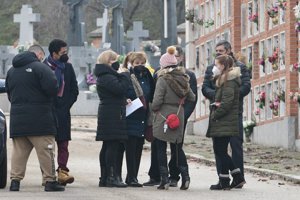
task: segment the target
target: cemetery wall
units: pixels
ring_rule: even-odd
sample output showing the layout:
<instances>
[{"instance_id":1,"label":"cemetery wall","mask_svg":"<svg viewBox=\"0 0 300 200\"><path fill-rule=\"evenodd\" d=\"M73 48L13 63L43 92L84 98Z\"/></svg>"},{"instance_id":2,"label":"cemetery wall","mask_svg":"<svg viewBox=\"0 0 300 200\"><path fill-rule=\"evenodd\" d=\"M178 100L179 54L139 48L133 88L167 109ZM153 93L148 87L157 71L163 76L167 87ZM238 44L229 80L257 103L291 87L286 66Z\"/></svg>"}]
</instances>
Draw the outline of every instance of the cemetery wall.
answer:
<instances>
[{"instance_id":1,"label":"cemetery wall","mask_svg":"<svg viewBox=\"0 0 300 200\"><path fill-rule=\"evenodd\" d=\"M287 0L287 7L278 9L277 17L270 18L267 12L269 8L277 2L277 0L193 0L187 2L187 7L194 12L194 21L187 20L187 41L193 41L188 44L189 53L188 57L190 65L194 66L198 82L198 100L195 111L195 118L194 131L198 134L204 135L206 131L209 113L209 101L202 95L201 88L205 73L206 67L213 62L215 44L222 39L228 40L232 45L234 53L241 52L245 57L246 64L252 76L252 89L249 95L244 99L244 120L249 120L255 118L257 124L252 135L252 141L255 143L300 150L300 138L298 125L300 122L299 103L292 100L289 95L290 92L299 92L299 74L292 69L293 64L299 62L299 58L298 54L300 47L299 38L295 30L296 19L292 8L296 5L296 1ZM259 93L265 93L265 103L260 108ZM269 57L273 57L275 51L277 51L277 58L273 61L269 62ZM265 61L264 66L259 64L261 60ZM276 108L270 108L276 103ZM280 101L276 100L280 97Z\"/></svg>"}]
</instances>

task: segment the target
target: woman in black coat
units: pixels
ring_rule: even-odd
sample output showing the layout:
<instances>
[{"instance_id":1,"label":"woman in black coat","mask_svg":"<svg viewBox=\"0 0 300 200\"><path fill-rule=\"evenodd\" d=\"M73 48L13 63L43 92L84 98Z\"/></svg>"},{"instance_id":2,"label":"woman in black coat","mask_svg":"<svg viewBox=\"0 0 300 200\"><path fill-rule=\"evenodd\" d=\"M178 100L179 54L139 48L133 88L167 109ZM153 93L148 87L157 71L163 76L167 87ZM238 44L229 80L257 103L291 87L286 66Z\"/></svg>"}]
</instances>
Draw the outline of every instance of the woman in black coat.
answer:
<instances>
[{"instance_id":1,"label":"woman in black coat","mask_svg":"<svg viewBox=\"0 0 300 200\"><path fill-rule=\"evenodd\" d=\"M125 96L130 82L128 78L123 74L118 73L119 64L117 60L118 55L114 52L108 49L99 55L95 69L95 74L97 78L97 91L100 101L98 111L98 123L96 141L104 141L99 155L101 170L101 176L99 186L116 187L124 187L127 185L120 181L117 172L117 164L118 150L121 142L127 141L126 110L126 104L127 104Z\"/></svg>"}]
</instances>

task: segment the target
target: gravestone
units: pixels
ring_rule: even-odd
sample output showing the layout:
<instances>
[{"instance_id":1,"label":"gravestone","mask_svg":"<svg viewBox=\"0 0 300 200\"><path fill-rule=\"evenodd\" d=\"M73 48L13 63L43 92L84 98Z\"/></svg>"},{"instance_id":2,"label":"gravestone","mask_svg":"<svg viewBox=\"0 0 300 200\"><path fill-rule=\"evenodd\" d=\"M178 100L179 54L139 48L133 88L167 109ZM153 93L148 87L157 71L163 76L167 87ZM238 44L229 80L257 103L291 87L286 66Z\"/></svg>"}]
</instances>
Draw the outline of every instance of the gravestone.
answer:
<instances>
[{"instance_id":1,"label":"gravestone","mask_svg":"<svg viewBox=\"0 0 300 200\"><path fill-rule=\"evenodd\" d=\"M123 54L125 53L124 40L124 34L123 15L123 10L127 3L127 0L103 0L103 1L102 5L105 7L114 9L113 10L112 15L113 15L112 26L112 33L111 46L112 50L113 50L119 54Z\"/></svg>"},{"instance_id":2,"label":"gravestone","mask_svg":"<svg viewBox=\"0 0 300 200\"><path fill-rule=\"evenodd\" d=\"M127 37L134 39L132 41L133 50L136 51L140 51L140 46L141 38L149 37L149 31L147 30L143 30L143 23L140 21L134 21L133 24L133 30L131 31L127 31Z\"/></svg>"},{"instance_id":3,"label":"gravestone","mask_svg":"<svg viewBox=\"0 0 300 200\"><path fill-rule=\"evenodd\" d=\"M34 40L33 33L33 22L39 22L40 20L40 14L32 13L32 10L31 5L22 5L21 12L20 14L14 14L14 22L19 23L20 23L19 42L19 46L22 45L29 44L33 44Z\"/></svg>"},{"instance_id":4,"label":"gravestone","mask_svg":"<svg viewBox=\"0 0 300 200\"><path fill-rule=\"evenodd\" d=\"M69 18L68 37L67 42L69 46L83 46L84 41L82 33L83 31L82 23L84 22L84 14L83 7L87 2L87 0L63 0L63 3L69 7Z\"/></svg>"},{"instance_id":5,"label":"gravestone","mask_svg":"<svg viewBox=\"0 0 300 200\"><path fill-rule=\"evenodd\" d=\"M110 43L110 41L108 31L108 27L107 29L109 20L108 17L108 7L104 5L103 4L104 8L104 12L102 18L98 18L97 21L97 27L102 27L102 47L103 47L105 43Z\"/></svg>"},{"instance_id":6,"label":"gravestone","mask_svg":"<svg viewBox=\"0 0 300 200\"><path fill-rule=\"evenodd\" d=\"M9 67L10 66L12 65L12 60L15 55L15 54L10 53L8 47L6 46L0 46L0 60L1 64L0 73L0 78L5 78Z\"/></svg>"}]
</instances>

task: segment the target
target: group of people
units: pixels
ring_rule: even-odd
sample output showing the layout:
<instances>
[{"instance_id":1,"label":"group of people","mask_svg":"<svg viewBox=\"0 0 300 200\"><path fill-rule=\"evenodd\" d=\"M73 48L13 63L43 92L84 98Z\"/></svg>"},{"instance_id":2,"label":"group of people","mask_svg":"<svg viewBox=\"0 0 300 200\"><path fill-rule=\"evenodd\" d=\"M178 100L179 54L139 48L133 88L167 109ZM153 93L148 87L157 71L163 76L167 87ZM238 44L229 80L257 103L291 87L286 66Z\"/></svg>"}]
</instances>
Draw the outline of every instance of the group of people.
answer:
<instances>
[{"instance_id":1,"label":"group of people","mask_svg":"<svg viewBox=\"0 0 300 200\"><path fill-rule=\"evenodd\" d=\"M157 189L166 190L170 187L176 187L181 176L181 190L188 190L191 180L186 156L183 150L184 136L187 121L194 110L197 100L197 79L193 72L185 68L183 49L179 46L169 46L160 59L160 66L152 75L146 66L147 59L144 52L130 52L121 65L118 60L118 54L111 50L107 50L101 53L97 59L94 74L97 78L96 84L99 102L96 141L103 141L99 156L100 168L100 174L99 187L137 187L158 185ZM11 191L19 191L20 181L24 178L27 160L32 149L36 149L43 177L43 183L46 191L64 191L64 185L74 182L74 177L69 174L67 163L69 154L68 149L68 143L71 138L70 129L70 109L76 100L78 93L77 83L73 67L68 62L67 45L64 41L56 39L49 44L49 56L44 60L45 52L39 45L33 45L25 52L18 54L13 60L13 67L9 70L6 80L6 86L8 97L11 103L10 136L13 141L13 148L11 166ZM219 181L216 185L211 185L210 190L224 190L234 188L242 188L245 183L243 164L243 134L242 123L243 99L249 92L251 87L249 75L245 65L234 58L230 43L226 41L220 41L216 46L216 53L215 63L207 67L202 89L203 95L210 100L210 115L207 136L212 138ZM150 180L142 184L137 180L145 137L152 133L153 137L151 141L151 163L148 175ZM130 106L137 98L143 105L126 117L126 106ZM124 152L127 166L127 174L124 183L122 177L122 163ZM55 140L57 146L58 182L55 171L54 154ZM171 155L169 163L167 157L167 143L170 143ZM227 150L229 142L232 149L232 157L228 155ZM230 184L230 172L233 178Z\"/></svg>"}]
</instances>

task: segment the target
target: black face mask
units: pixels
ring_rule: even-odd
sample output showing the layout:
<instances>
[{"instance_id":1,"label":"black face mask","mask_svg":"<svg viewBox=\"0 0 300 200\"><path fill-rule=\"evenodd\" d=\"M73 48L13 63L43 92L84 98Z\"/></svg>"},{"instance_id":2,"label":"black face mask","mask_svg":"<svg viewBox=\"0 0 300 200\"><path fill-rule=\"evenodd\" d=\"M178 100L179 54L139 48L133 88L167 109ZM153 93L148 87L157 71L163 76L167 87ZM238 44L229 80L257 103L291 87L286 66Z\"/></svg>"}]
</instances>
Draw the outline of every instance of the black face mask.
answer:
<instances>
[{"instance_id":1,"label":"black face mask","mask_svg":"<svg viewBox=\"0 0 300 200\"><path fill-rule=\"evenodd\" d=\"M111 67L115 70L118 71L118 70L120 66L119 62L117 60L116 62L112 63Z\"/></svg>"},{"instance_id":2,"label":"black face mask","mask_svg":"<svg viewBox=\"0 0 300 200\"><path fill-rule=\"evenodd\" d=\"M59 61L65 63L69 60L69 58L67 54L64 54L60 56Z\"/></svg>"},{"instance_id":3,"label":"black face mask","mask_svg":"<svg viewBox=\"0 0 300 200\"><path fill-rule=\"evenodd\" d=\"M145 70L145 66L141 65L137 65L139 66L136 66L133 68L135 72L138 72L139 73L144 71Z\"/></svg>"}]
</instances>

